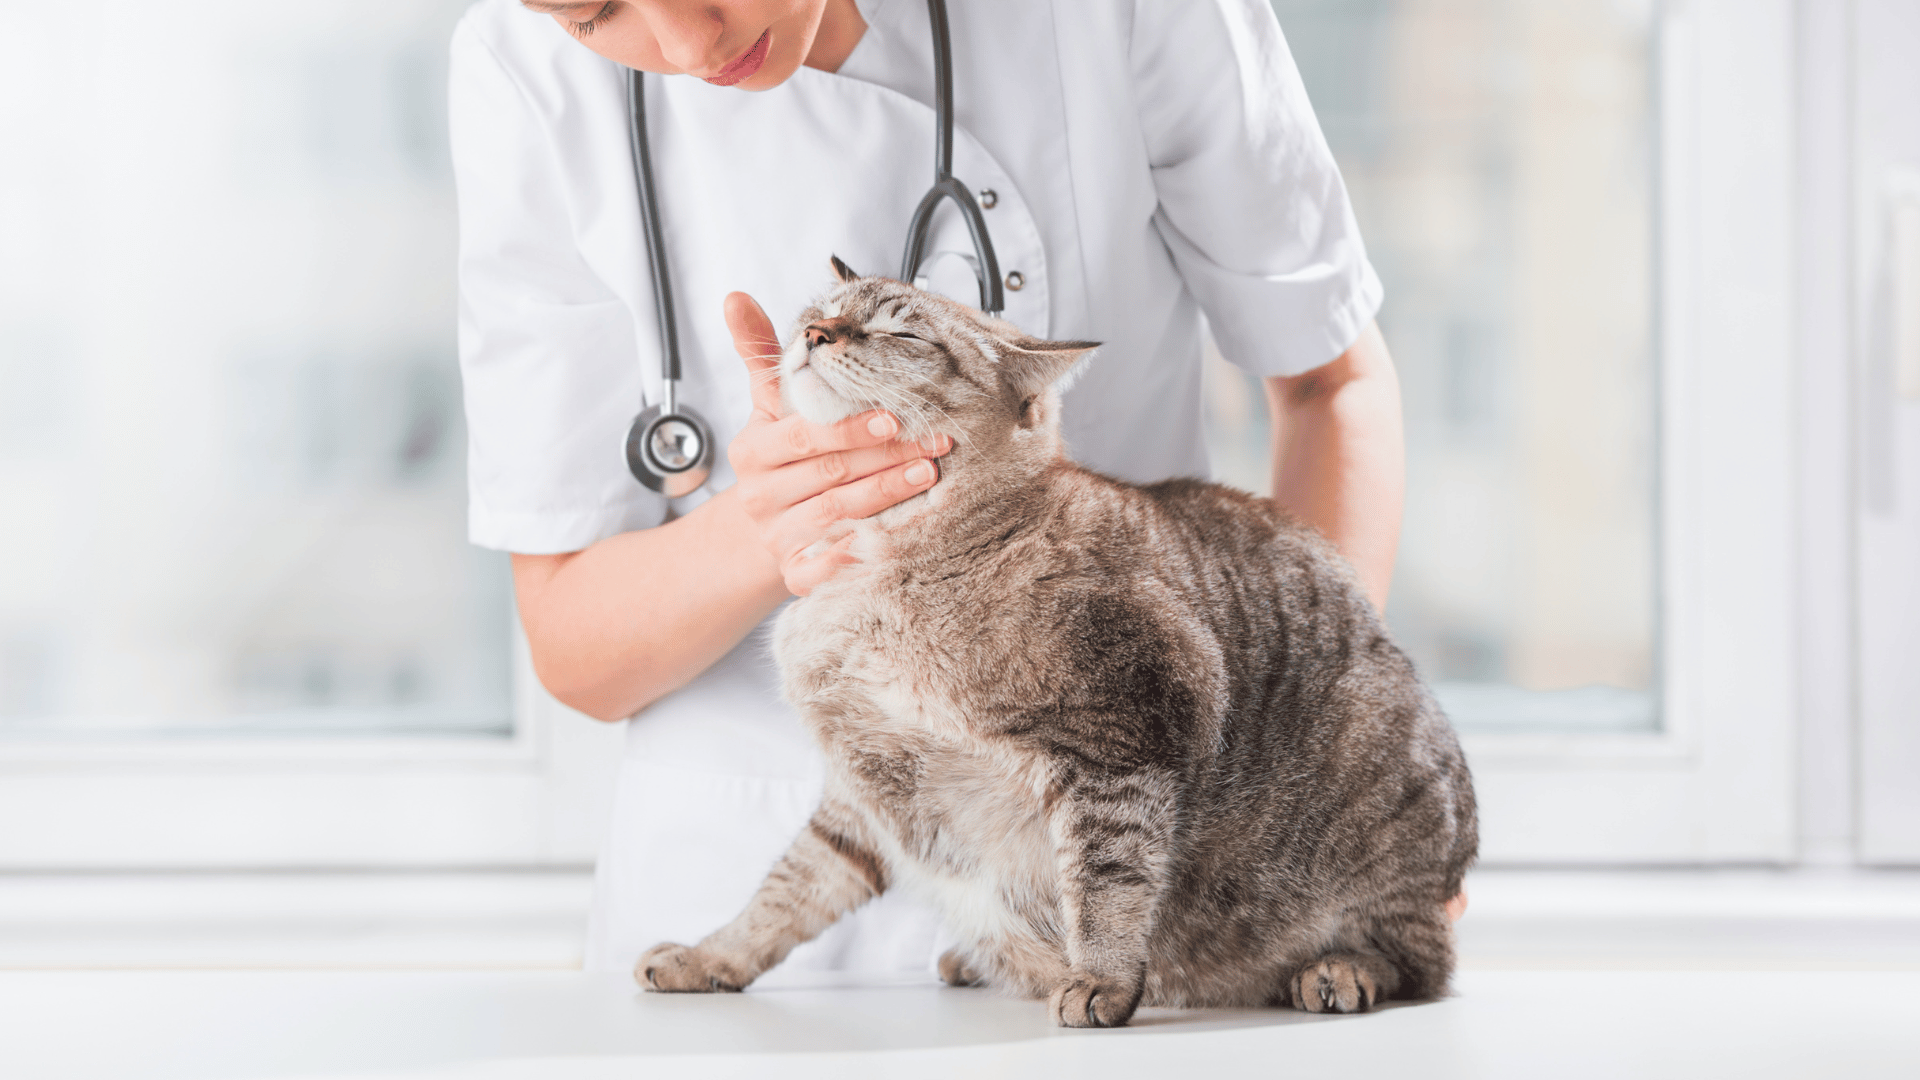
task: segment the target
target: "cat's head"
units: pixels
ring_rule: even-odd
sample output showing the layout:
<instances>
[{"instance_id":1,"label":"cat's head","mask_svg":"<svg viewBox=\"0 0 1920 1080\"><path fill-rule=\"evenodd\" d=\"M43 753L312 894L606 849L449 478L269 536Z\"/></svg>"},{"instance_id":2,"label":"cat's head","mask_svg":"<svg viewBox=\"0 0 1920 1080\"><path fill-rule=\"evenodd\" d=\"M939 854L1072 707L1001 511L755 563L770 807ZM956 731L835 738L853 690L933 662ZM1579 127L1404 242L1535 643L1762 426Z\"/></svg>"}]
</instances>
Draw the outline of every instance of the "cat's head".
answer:
<instances>
[{"instance_id":1,"label":"cat's head","mask_svg":"<svg viewBox=\"0 0 1920 1080\"><path fill-rule=\"evenodd\" d=\"M1058 452L1058 384L1096 345L1087 341L1053 342L1032 338L1008 323L894 279L859 276L836 257L830 260L840 283L800 314L779 366L782 395L787 408L816 423L829 423L871 408L886 409L902 422L902 438L919 441L936 434L951 435L959 449L1023 444L1049 457Z\"/></svg>"}]
</instances>

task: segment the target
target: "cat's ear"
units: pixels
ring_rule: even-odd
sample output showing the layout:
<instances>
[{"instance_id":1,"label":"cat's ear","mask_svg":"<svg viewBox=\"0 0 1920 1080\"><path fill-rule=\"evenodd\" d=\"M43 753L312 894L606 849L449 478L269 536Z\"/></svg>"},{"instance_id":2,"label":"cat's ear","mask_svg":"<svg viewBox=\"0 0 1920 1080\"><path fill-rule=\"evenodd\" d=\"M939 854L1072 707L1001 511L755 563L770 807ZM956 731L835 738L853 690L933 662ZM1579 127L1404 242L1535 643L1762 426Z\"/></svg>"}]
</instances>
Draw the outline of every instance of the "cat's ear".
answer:
<instances>
[{"instance_id":1,"label":"cat's ear","mask_svg":"<svg viewBox=\"0 0 1920 1080\"><path fill-rule=\"evenodd\" d=\"M830 255L830 266L840 282L845 283L851 283L860 276L836 255Z\"/></svg>"},{"instance_id":2,"label":"cat's ear","mask_svg":"<svg viewBox=\"0 0 1920 1080\"><path fill-rule=\"evenodd\" d=\"M1021 335L1001 338L992 345L1007 385L1023 400L1039 395L1067 375L1101 343L1082 341L1049 341Z\"/></svg>"}]
</instances>

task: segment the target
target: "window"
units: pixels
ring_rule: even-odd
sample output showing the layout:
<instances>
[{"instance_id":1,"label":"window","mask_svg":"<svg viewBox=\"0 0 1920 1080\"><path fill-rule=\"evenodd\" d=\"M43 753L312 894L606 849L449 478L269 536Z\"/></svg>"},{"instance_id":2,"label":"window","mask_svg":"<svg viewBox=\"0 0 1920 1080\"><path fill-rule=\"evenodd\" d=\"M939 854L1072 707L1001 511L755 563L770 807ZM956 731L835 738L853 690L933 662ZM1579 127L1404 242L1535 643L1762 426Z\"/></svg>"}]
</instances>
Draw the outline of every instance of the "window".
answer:
<instances>
[{"instance_id":1,"label":"window","mask_svg":"<svg viewBox=\"0 0 1920 1080\"><path fill-rule=\"evenodd\" d=\"M264 9L235 22L192 17L176 9L124 9L84 36L55 9L14 14L3 64L34 91L6 95L0 125L12 165L3 177L7 287L0 289L0 482L13 526L1 533L0 672L0 739L326 733L510 735L510 606L505 558L465 543L464 432L452 335L455 233L444 118L445 44L458 4Z\"/></svg>"},{"instance_id":2,"label":"window","mask_svg":"<svg viewBox=\"0 0 1920 1080\"><path fill-rule=\"evenodd\" d=\"M1611 0L1368 0L1273 0L1388 294L1381 320L1402 379L1407 423L1409 498L1388 620L1459 726L1466 730L1649 731L1658 726L1655 599L1654 140L1653 65L1655 22L1648 4ZM1219 363L1209 369L1214 457L1227 480L1260 491L1270 482L1266 412L1258 384Z\"/></svg>"},{"instance_id":3,"label":"window","mask_svg":"<svg viewBox=\"0 0 1920 1080\"><path fill-rule=\"evenodd\" d=\"M1671 862L1784 859L1793 853L1794 611L1792 420L1792 6L1780 0L1273 0L1388 290L1381 320L1401 372L1407 411L1410 495L1389 619L1460 727L1480 794L1484 858L1491 862ZM1214 459L1223 478L1257 490L1267 485L1267 434L1259 387L1217 361L1208 384Z\"/></svg>"},{"instance_id":4,"label":"window","mask_svg":"<svg viewBox=\"0 0 1920 1080\"><path fill-rule=\"evenodd\" d=\"M466 544L463 422L455 347L455 216L444 112L447 42L466 0L353 1L249 9L244 18L210 18L171 6L119 6L78 33L71 10L12 11L0 47L0 284L0 621L0 819L31 826L0 830L0 867L525 865L590 858L607 821L605 773L616 763L619 731L564 714L527 679L515 642L506 556Z\"/></svg>"}]
</instances>

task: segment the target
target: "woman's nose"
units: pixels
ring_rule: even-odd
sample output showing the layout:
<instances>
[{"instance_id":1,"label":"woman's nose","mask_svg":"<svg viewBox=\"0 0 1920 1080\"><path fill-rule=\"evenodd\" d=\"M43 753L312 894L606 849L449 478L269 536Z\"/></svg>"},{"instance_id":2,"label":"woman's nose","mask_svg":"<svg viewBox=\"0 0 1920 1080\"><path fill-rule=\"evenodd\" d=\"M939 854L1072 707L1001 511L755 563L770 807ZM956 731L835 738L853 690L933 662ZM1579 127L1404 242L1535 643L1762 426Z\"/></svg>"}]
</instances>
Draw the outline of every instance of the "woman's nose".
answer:
<instances>
[{"instance_id":1,"label":"woman's nose","mask_svg":"<svg viewBox=\"0 0 1920 1080\"><path fill-rule=\"evenodd\" d=\"M721 39L725 31L725 24L709 4L680 1L655 8L649 22L662 57L681 71L698 75L715 73L733 58L719 54Z\"/></svg>"}]
</instances>

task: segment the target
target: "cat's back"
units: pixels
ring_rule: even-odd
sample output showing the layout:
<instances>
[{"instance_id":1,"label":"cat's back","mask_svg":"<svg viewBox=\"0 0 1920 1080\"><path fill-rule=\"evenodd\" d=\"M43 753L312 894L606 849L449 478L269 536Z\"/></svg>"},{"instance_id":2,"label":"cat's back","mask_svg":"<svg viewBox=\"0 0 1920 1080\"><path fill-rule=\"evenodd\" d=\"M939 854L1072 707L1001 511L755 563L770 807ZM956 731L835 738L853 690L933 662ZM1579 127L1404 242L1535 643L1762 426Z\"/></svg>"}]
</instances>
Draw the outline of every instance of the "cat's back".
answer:
<instances>
[{"instance_id":1,"label":"cat's back","mask_svg":"<svg viewBox=\"0 0 1920 1080\"><path fill-rule=\"evenodd\" d=\"M1326 753L1385 762L1405 760L1408 749L1424 761L1459 755L1451 729L1366 593L1352 567L1325 538L1270 501L1222 485L1193 480L1173 480L1136 489L1162 514L1161 532L1170 538L1154 547L1160 577L1177 585L1219 647L1233 713L1244 740L1263 735L1262 754L1274 754L1279 739Z\"/></svg>"},{"instance_id":2,"label":"cat's back","mask_svg":"<svg viewBox=\"0 0 1920 1080\"><path fill-rule=\"evenodd\" d=\"M1189 840L1178 901L1193 932L1163 943L1173 956L1205 952L1204 938L1253 926L1298 922L1323 903L1363 902L1414 882L1431 882L1434 896L1453 896L1478 844L1471 779L1451 726L1390 634L1351 567L1324 538L1269 501L1217 484L1177 479L1134 489L1155 511L1160 541L1149 550L1158 576L1178 591L1216 646L1225 705L1217 739L1188 758ZM1211 896L1220 883L1249 875L1264 880L1266 901L1217 907Z\"/></svg>"},{"instance_id":3,"label":"cat's back","mask_svg":"<svg viewBox=\"0 0 1920 1080\"><path fill-rule=\"evenodd\" d=\"M1340 652L1356 639L1397 656L1351 568L1325 539L1270 501L1224 485L1185 478L1144 485L1118 480L1063 461L1030 484L1001 493L991 504L962 516L924 520L898 536L890 554L846 594L868 613L890 611L889 627L939 637L942 649L967 648L989 670L1017 669L1049 657L1077 672L1146 665L1143 649L1176 659L1188 684L1225 676L1224 667L1271 662L1276 648L1303 656ZM1197 692L1221 692L1225 687L1192 686Z\"/></svg>"},{"instance_id":4,"label":"cat's back","mask_svg":"<svg viewBox=\"0 0 1920 1080\"><path fill-rule=\"evenodd\" d=\"M1389 639L1383 623L1350 565L1323 536L1271 501L1225 485L1185 478L1138 486L1101 477L1092 505L1123 504L1132 529L1088 529L1085 543L1111 545L1113 558L1130 561L1137 576L1147 576L1178 599L1180 607L1200 622L1194 629L1215 641L1229 673L1269 679L1284 672L1299 677L1361 667L1385 666L1411 682L1413 671Z\"/></svg>"},{"instance_id":5,"label":"cat's back","mask_svg":"<svg viewBox=\"0 0 1920 1080\"><path fill-rule=\"evenodd\" d=\"M1348 819L1356 834L1414 842L1423 831L1454 833L1457 800L1470 800L1465 764L1447 720L1390 634L1351 567L1322 536L1267 500L1226 486L1187 479L1137 486L1096 476L1083 486L1087 528L1076 533L1080 545L1100 551L1082 562L1128 566L1124 574L1083 578L1081 608L1120 609L1146 629L1147 642L1097 662L1104 670L1127 669L1143 681L1184 682L1185 691L1159 695L1189 708L1203 721L1185 727L1181 746L1161 748L1184 762L1193 805L1241 808L1211 815L1219 850L1235 850L1234 833L1265 834L1266 818ZM1155 667L1141 664L1148 653L1174 658Z\"/></svg>"}]
</instances>

